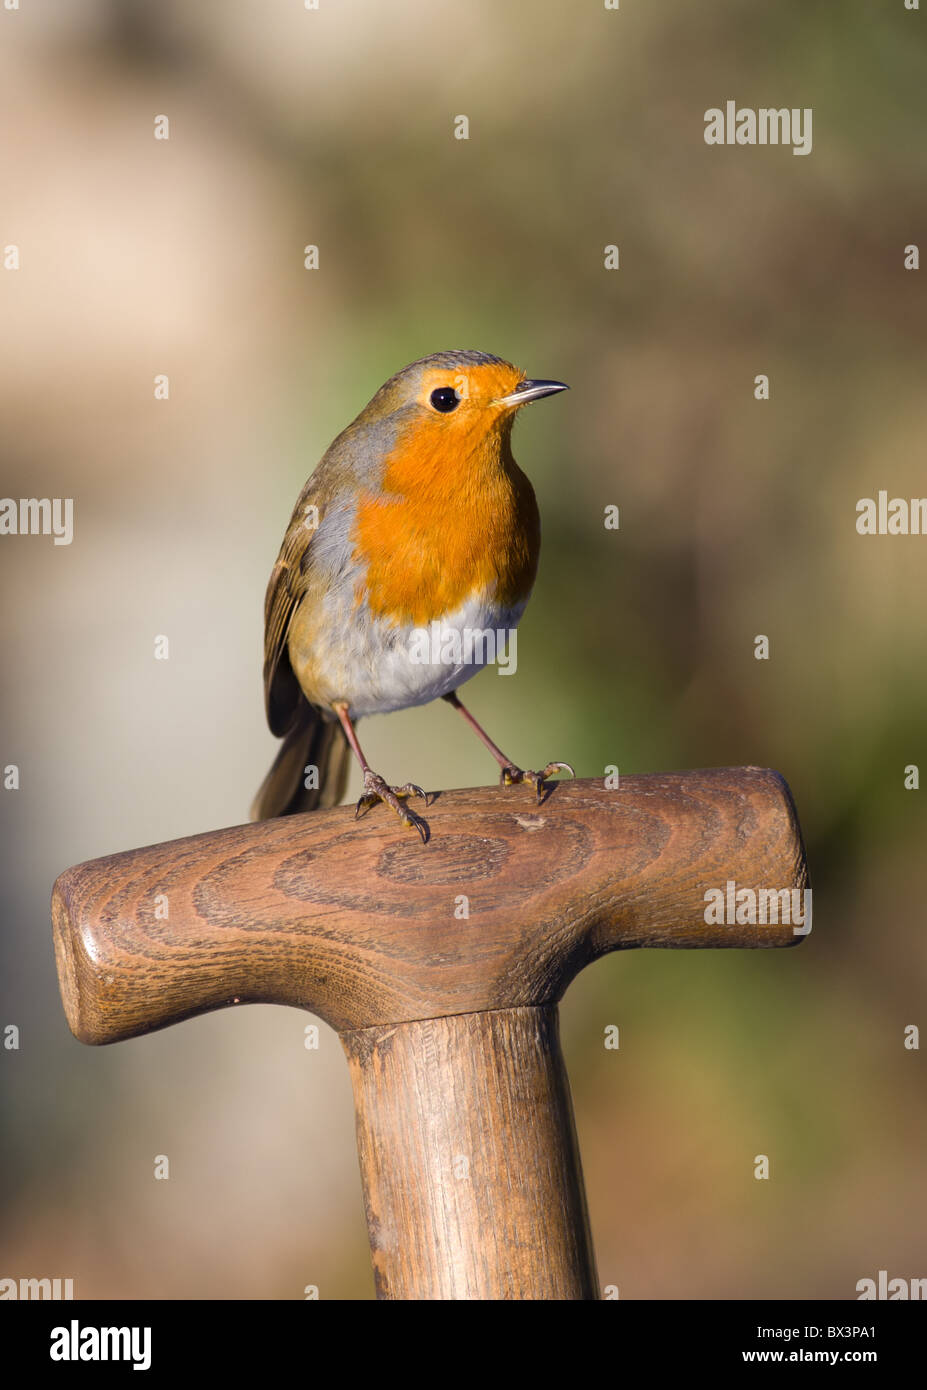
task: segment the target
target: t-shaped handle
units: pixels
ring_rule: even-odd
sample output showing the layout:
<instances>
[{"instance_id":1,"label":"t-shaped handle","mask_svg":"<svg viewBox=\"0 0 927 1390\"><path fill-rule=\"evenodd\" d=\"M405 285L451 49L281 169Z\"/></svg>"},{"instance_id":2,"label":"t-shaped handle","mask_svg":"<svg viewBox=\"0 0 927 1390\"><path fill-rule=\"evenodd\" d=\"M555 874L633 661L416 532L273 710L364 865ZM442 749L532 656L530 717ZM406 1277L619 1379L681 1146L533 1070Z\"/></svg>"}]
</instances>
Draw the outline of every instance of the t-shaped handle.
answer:
<instances>
[{"instance_id":1,"label":"t-shaped handle","mask_svg":"<svg viewBox=\"0 0 927 1390\"><path fill-rule=\"evenodd\" d=\"M67 870L55 884L52 908L61 989L70 1027L81 1041L101 1044L126 1039L214 1009L245 1002L284 1003L308 1009L338 1030L350 1063L357 1107L359 1148L378 1292L385 1297L592 1297L595 1284L569 1094L557 1037L556 1003L579 969L610 950L633 947L769 947L795 944L808 929L801 894L808 881L801 837L788 787L774 771L748 768L623 777L615 790L593 781L559 783L540 807L515 787L442 792L428 809L431 840L426 847L375 810L357 823L348 807L235 827L99 859Z\"/></svg>"}]
</instances>

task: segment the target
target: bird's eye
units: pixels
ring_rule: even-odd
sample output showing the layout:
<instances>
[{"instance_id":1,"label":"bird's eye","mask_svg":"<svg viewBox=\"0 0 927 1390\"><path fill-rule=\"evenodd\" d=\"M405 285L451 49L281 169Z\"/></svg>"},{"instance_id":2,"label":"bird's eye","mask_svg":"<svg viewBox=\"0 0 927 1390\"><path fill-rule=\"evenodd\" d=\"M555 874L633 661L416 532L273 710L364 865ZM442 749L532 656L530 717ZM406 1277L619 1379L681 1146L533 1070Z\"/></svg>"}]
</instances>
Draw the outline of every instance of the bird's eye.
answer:
<instances>
[{"instance_id":1,"label":"bird's eye","mask_svg":"<svg viewBox=\"0 0 927 1390\"><path fill-rule=\"evenodd\" d=\"M433 391L430 396L430 402L436 411L443 413L448 413L456 409L460 402L460 398L456 390L452 387L443 387Z\"/></svg>"}]
</instances>

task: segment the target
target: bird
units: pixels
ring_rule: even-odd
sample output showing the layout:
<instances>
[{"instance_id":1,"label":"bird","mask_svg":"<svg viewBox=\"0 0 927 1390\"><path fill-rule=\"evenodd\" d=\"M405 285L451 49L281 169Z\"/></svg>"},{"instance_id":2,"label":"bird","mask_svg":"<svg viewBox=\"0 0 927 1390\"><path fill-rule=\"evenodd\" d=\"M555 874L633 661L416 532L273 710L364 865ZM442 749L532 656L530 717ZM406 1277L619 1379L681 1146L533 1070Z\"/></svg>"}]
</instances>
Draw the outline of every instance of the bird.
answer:
<instances>
[{"instance_id":1,"label":"bird","mask_svg":"<svg viewBox=\"0 0 927 1390\"><path fill-rule=\"evenodd\" d=\"M339 804L344 794L352 753L360 764L364 782L356 817L384 802L427 843L430 829L409 801L428 796L417 784L391 785L370 767L357 739L357 720L443 699L456 709L497 761L503 786L531 783L540 803L546 779L558 772L575 775L567 762L548 762L541 771L524 771L504 754L461 702L457 689L487 664L490 649L472 633L514 633L535 582L540 546L540 518L533 487L512 456L511 437L514 418L526 404L569 389L562 381L530 378L510 362L487 352L464 349L437 352L413 362L388 378L352 423L330 444L297 500L266 590L263 676L267 723L283 743L251 807L253 821Z\"/></svg>"}]
</instances>

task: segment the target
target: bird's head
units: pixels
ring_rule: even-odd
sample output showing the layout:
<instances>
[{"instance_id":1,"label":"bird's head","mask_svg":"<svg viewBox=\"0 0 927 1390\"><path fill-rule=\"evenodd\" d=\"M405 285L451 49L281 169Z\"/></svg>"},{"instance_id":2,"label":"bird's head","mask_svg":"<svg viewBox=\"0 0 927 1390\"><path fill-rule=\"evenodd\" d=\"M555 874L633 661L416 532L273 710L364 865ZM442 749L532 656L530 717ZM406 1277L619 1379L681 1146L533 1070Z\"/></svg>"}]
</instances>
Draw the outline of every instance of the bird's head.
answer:
<instances>
[{"instance_id":1,"label":"bird's head","mask_svg":"<svg viewBox=\"0 0 927 1390\"><path fill-rule=\"evenodd\" d=\"M366 420L391 418L396 423L407 423L426 439L460 445L484 434L507 433L517 411L528 402L568 389L561 381L530 379L521 370L499 357L475 350L460 350L435 353L402 369L378 391L360 418Z\"/></svg>"}]
</instances>

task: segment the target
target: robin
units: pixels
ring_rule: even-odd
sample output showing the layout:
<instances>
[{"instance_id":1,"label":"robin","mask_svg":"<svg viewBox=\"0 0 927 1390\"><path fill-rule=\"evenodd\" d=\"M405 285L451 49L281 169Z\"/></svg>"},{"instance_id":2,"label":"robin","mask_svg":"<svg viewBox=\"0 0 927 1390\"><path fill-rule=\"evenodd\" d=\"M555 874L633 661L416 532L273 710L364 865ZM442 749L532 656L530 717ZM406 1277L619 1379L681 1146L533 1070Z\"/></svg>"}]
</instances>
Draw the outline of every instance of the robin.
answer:
<instances>
[{"instance_id":1,"label":"robin","mask_svg":"<svg viewBox=\"0 0 927 1390\"><path fill-rule=\"evenodd\" d=\"M502 785L530 782L540 800L545 779L559 770L574 775L568 764L553 761L538 772L521 770L497 747L461 702L456 690L490 659L489 634L512 634L525 608L537 573L541 526L533 487L512 456L510 437L516 412L531 401L568 389L561 381L529 379L508 362L485 352L462 350L436 353L405 367L383 385L356 419L331 444L297 499L266 593L264 683L268 724L284 743L251 808L256 820L338 804L344 792L352 750L364 774L356 815L383 801L427 840L427 823L407 804L410 797L428 798L415 784L392 786L370 768L356 736L357 719L444 699L458 710L500 765Z\"/></svg>"}]
</instances>

